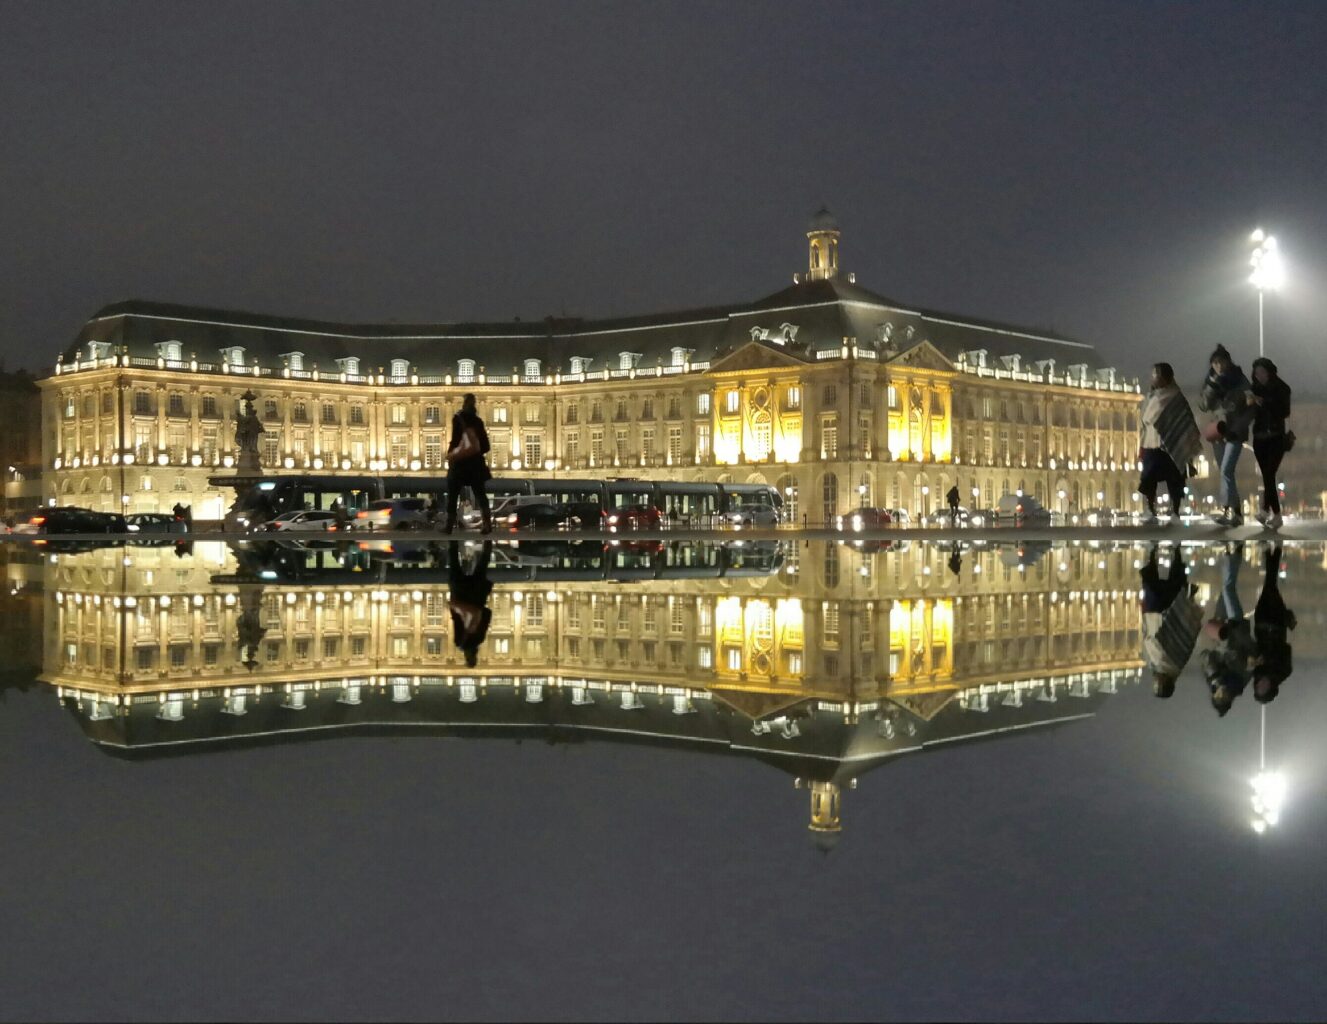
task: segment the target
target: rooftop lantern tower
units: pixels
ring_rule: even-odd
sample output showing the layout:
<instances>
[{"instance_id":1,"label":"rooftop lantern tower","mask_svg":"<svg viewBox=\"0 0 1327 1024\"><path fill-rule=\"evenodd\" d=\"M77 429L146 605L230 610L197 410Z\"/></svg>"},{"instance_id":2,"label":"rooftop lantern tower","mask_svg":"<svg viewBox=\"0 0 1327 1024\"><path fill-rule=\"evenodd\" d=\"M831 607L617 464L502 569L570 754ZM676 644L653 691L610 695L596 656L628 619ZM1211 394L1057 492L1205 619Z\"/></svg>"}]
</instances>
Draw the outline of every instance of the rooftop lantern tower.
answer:
<instances>
[{"instance_id":1,"label":"rooftop lantern tower","mask_svg":"<svg viewBox=\"0 0 1327 1024\"><path fill-rule=\"evenodd\" d=\"M838 275L838 246L840 234L836 219L827 208L823 207L811 219L807 233L809 247L807 280L811 281L832 279Z\"/></svg>"}]
</instances>

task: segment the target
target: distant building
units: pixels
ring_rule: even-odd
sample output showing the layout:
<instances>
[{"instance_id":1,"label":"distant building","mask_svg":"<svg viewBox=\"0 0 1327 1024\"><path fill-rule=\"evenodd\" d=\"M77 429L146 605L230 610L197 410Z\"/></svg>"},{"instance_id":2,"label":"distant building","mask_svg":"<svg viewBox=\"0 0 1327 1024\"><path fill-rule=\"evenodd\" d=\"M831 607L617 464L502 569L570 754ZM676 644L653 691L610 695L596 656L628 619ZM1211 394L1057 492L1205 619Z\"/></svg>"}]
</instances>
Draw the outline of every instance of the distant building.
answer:
<instances>
[{"instance_id":1,"label":"distant building","mask_svg":"<svg viewBox=\"0 0 1327 1024\"><path fill-rule=\"evenodd\" d=\"M42 498L41 473L43 465L41 435L42 402L40 390L33 377L25 371L9 372L0 370L0 472L4 473L4 487L0 502L0 515L9 516L40 503Z\"/></svg>"},{"instance_id":2,"label":"distant building","mask_svg":"<svg viewBox=\"0 0 1327 1024\"><path fill-rule=\"evenodd\" d=\"M793 516L816 524L859 504L934 510L955 482L969 504L991 508L1003 494L1022 490L1058 510L1130 504L1136 477L1138 386L1105 363L1091 346L1050 332L923 310L870 292L840 270L839 231L828 211L820 211L808 230L808 269L791 286L750 303L598 321L552 317L542 322L349 325L130 301L97 312L43 383L43 456L47 497L107 509L156 510L184 500L203 518L220 516L224 498L206 480L232 464L237 397L253 388L264 424L263 463L275 470L441 472L451 414L466 391L475 391L493 442L492 462L499 473L568 476L630 476L768 483L779 487Z\"/></svg>"}]
</instances>

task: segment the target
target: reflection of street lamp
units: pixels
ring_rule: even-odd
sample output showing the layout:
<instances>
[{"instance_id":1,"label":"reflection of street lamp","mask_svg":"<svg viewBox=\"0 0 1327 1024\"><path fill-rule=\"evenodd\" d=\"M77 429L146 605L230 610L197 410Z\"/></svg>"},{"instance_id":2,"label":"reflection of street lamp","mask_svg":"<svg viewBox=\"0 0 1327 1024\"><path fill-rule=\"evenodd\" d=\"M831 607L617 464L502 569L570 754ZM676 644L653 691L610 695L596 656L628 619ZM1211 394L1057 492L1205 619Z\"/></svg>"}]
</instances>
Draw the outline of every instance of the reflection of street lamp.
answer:
<instances>
[{"instance_id":1,"label":"reflection of street lamp","mask_svg":"<svg viewBox=\"0 0 1327 1024\"><path fill-rule=\"evenodd\" d=\"M866 505L867 485L863 483L858 486L859 498L860 500L859 505L865 509Z\"/></svg>"},{"instance_id":2,"label":"reflection of street lamp","mask_svg":"<svg viewBox=\"0 0 1327 1024\"><path fill-rule=\"evenodd\" d=\"M1252 788L1251 802L1254 815L1251 824L1254 831L1259 834L1278 824L1287 789L1287 781L1284 773L1277 771L1267 771L1265 760L1266 738L1266 704L1261 706L1260 737L1260 758L1259 771L1249 780Z\"/></svg>"},{"instance_id":3,"label":"reflection of street lamp","mask_svg":"<svg viewBox=\"0 0 1327 1024\"><path fill-rule=\"evenodd\" d=\"M1251 273L1249 279L1258 291L1259 355L1264 356L1264 292L1277 290L1283 286L1285 277L1284 266L1275 237L1267 234L1260 227L1250 235L1250 240L1255 246L1250 258Z\"/></svg>"}]
</instances>

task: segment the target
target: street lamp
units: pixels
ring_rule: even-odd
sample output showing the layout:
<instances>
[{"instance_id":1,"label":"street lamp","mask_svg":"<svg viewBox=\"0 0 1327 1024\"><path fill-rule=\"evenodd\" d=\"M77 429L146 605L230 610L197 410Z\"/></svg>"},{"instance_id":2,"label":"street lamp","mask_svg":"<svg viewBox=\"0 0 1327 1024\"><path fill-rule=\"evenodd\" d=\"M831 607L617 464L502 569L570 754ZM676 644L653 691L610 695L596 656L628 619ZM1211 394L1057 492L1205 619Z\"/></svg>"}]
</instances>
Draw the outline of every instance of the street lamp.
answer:
<instances>
[{"instance_id":1,"label":"street lamp","mask_svg":"<svg viewBox=\"0 0 1327 1024\"><path fill-rule=\"evenodd\" d=\"M1259 357L1264 356L1264 292L1275 291L1283 286L1285 277L1284 266L1275 237L1258 228L1249 237L1254 246L1250 259L1251 272L1249 280L1258 289Z\"/></svg>"}]
</instances>

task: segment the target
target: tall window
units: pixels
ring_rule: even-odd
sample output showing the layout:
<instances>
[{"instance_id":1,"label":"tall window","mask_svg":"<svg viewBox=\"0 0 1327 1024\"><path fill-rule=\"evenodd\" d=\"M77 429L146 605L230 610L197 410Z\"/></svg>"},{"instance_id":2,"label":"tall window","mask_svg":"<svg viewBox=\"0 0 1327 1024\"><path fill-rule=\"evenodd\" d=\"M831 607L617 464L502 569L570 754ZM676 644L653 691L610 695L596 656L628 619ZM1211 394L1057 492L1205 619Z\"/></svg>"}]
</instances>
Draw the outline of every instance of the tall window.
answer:
<instances>
[{"instance_id":1,"label":"tall window","mask_svg":"<svg viewBox=\"0 0 1327 1024\"><path fill-rule=\"evenodd\" d=\"M441 423L441 410L439 405L426 405L424 408L424 423L427 425L435 425Z\"/></svg>"},{"instance_id":2,"label":"tall window","mask_svg":"<svg viewBox=\"0 0 1327 1024\"><path fill-rule=\"evenodd\" d=\"M591 431L590 444L590 461L592 466L602 466L604 463L604 431L601 429Z\"/></svg>"},{"instance_id":3,"label":"tall window","mask_svg":"<svg viewBox=\"0 0 1327 1024\"><path fill-rule=\"evenodd\" d=\"M708 460L711 454L711 426L707 424L697 424L696 429L696 444L695 448L697 456L702 462Z\"/></svg>"},{"instance_id":4,"label":"tall window","mask_svg":"<svg viewBox=\"0 0 1327 1024\"><path fill-rule=\"evenodd\" d=\"M408 421L408 410L406 404L393 404L390 408L390 421L392 425L405 425Z\"/></svg>"},{"instance_id":5,"label":"tall window","mask_svg":"<svg viewBox=\"0 0 1327 1024\"><path fill-rule=\"evenodd\" d=\"M668 427L668 459L671 464L677 464L681 462L683 449L682 434L682 427Z\"/></svg>"},{"instance_id":6,"label":"tall window","mask_svg":"<svg viewBox=\"0 0 1327 1024\"><path fill-rule=\"evenodd\" d=\"M201 400L201 417L208 419L214 419L219 417L217 398L212 395L204 395Z\"/></svg>"},{"instance_id":7,"label":"tall window","mask_svg":"<svg viewBox=\"0 0 1327 1024\"><path fill-rule=\"evenodd\" d=\"M640 419L645 420L650 420L655 418L654 416L653 399L647 398L642 400Z\"/></svg>"},{"instance_id":8,"label":"tall window","mask_svg":"<svg viewBox=\"0 0 1327 1024\"><path fill-rule=\"evenodd\" d=\"M137 415L150 415L152 412L151 396L149 392L143 391L136 391L134 394L134 413Z\"/></svg>"},{"instance_id":9,"label":"tall window","mask_svg":"<svg viewBox=\"0 0 1327 1024\"><path fill-rule=\"evenodd\" d=\"M790 410L796 410L801 408L801 387L798 385L792 385L788 387L787 394L786 408Z\"/></svg>"},{"instance_id":10,"label":"tall window","mask_svg":"<svg viewBox=\"0 0 1327 1024\"><path fill-rule=\"evenodd\" d=\"M527 467L534 469L541 468L543 464L542 443L542 433L532 432L525 434L524 442Z\"/></svg>"},{"instance_id":11,"label":"tall window","mask_svg":"<svg viewBox=\"0 0 1327 1024\"><path fill-rule=\"evenodd\" d=\"M438 434L426 434L424 438L424 462L425 468L434 469L442 467L442 436Z\"/></svg>"},{"instance_id":12,"label":"tall window","mask_svg":"<svg viewBox=\"0 0 1327 1024\"><path fill-rule=\"evenodd\" d=\"M336 425L338 421L336 406L330 402L324 402L321 406L321 422L326 425Z\"/></svg>"},{"instance_id":13,"label":"tall window","mask_svg":"<svg viewBox=\"0 0 1327 1024\"><path fill-rule=\"evenodd\" d=\"M653 460L655 453L655 429L652 427L642 428L642 458L647 463Z\"/></svg>"},{"instance_id":14,"label":"tall window","mask_svg":"<svg viewBox=\"0 0 1327 1024\"><path fill-rule=\"evenodd\" d=\"M725 412L729 414L737 414L740 410L740 392L736 390L728 390L725 395Z\"/></svg>"},{"instance_id":15,"label":"tall window","mask_svg":"<svg viewBox=\"0 0 1327 1024\"><path fill-rule=\"evenodd\" d=\"M837 421L832 417L826 417L822 422L822 430L821 453L822 459L830 460L837 459L838 455L837 444Z\"/></svg>"},{"instance_id":16,"label":"tall window","mask_svg":"<svg viewBox=\"0 0 1327 1024\"><path fill-rule=\"evenodd\" d=\"M710 393L706 392L697 395L697 414L702 416L709 415L711 411L711 397Z\"/></svg>"},{"instance_id":17,"label":"tall window","mask_svg":"<svg viewBox=\"0 0 1327 1024\"><path fill-rule=\"evenodd\" d=\"M168 415L174 417L182 417L186 415L185 408L185 399L183 394L173 393L168 396Z\"/></svg>"},{"instance_id":18,"label":"tall window","mask_svg":"<svg viewBox=\"0 0 1327 1024\"><path fill-rule=\"evenodd\" d=\"M353 425L363 425L365 421L365 410L363 405L359 404L355 404L350 407L350 423Z\"/></svg>"},{"instance_id":19,"label":"tall window","mask_svg":"<svg viewBox=\"0 0 1327 1024\"><path fill-rule=\"evenodd\" d=\"M831 472L825 474L822 484L822 522L828 524L833 522L838 508L838 482L836 474ZM834 562L837 566L837 557ZM831 544L831 550L835 550Z\"/></svg>"}]
</instances>

